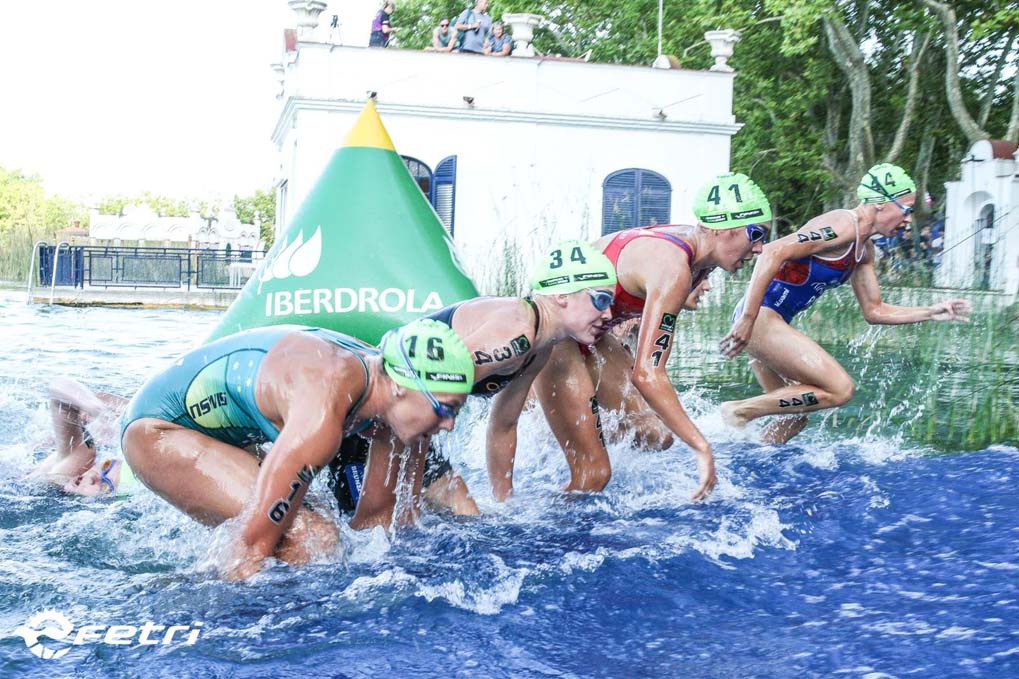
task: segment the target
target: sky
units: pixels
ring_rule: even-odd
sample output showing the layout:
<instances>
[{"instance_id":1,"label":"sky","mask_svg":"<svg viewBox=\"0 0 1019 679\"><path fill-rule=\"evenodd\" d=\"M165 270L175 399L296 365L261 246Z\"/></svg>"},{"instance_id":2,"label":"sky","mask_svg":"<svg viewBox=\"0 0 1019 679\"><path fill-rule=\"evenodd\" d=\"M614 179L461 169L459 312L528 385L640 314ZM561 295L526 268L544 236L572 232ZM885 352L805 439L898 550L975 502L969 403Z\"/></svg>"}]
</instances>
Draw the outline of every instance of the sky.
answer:
<instances>
[{"instance_id":1,"label":"sky","mask_svg":"<svg viewBox=\"0 0 1019 679\"><path fill-rule=\"evenodd\" d=\"M282 103L275 98L277 83L269 65L281 58L283 29L295 24L295 16L282 0L2 0L0 12L0 166L42 175L47 192L84 200L113 194L132 195L146 190L179 198L229 197L271 187L278 164L271 135Z\"/></svg>"}]
</instances>

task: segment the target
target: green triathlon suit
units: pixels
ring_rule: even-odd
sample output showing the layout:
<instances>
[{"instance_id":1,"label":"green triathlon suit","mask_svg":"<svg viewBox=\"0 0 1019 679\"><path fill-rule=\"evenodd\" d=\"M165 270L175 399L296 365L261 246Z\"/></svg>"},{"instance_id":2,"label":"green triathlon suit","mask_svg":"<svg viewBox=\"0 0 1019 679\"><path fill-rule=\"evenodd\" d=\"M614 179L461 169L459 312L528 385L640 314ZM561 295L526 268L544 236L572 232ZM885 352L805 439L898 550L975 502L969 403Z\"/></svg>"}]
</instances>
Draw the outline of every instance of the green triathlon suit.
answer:
<instances>
[{"instance_id":1,"label":"green triathlon suit","mask_svg":"<svg viewBox=\"0 0 1019 679\"><path fill-rule=\"evenodd\" d=\"M363 356L378 354L377 349L349 336L323 329L298 326L274 326L250 330L229 336L193 350L183 356L162 372L149 379L134 396L122 418L121 437L130 423L142 418L155 418L180 425L231 445L243 448L251 444L275 441L280 432L260 411L256 404L255 391L258 372L262 362L271 347L285 336L294 332L306 332L350 351L361 363L365 373L365 388L348 413L344 426L345 435L352 434L351 427L368 387L368 369Z\"/></svg>"}]
</instances>

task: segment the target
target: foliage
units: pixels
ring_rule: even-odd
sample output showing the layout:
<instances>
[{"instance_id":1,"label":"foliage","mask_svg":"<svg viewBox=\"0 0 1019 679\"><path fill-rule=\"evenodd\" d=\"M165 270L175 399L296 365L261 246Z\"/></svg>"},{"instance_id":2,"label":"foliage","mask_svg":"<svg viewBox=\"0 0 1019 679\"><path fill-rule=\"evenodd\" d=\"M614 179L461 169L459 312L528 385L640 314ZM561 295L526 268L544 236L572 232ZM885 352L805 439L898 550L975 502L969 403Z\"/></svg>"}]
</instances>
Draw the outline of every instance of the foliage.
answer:
<instances>
[{"instance_id":1,"label":"foliage","mask_svg":"<svg viewBox=\"0 0 1019 679\"><path fill-rule=\"evenodd\" d=\"M274 242L274 231L276 200L273 190L259 190L250 196L234 196L234 207L237 217L242 223L249 224L254 223L256 211L261 221L260 230L260 237L268 247Z\"/></svg>"},{"instance_id":2,"label":"foliage","mask_svg":"<svg viewBox=\"0 0 1019 679\"><path fill-rule=\"evenodd\" d=\"M22 280L27 274L32 244L37 240L53 240L57 231L69 227L75 222L84 219L84 208L59 196L46 196L41 178L35 175L27 175L18 170L10 170L0 167L0 280Z\"/></svg>"},{"instance_id":3,"label":"foliage","mask_svg":"<svg viewBox=\"0 0 1019 679\"><path fill-rule=\"evenodd\" d=\"M731 167L754 177L774 202L782 234L813 216L842 203L855 185L855 166L884 160L893 147L907 99L910 60L914 44L926 35L932 38L918 65L918 90L910 129L894 161L902 165L940 197L944 182L954 179L968 143L949 110L945 82L945 36L939 21L921 2L802 0L692 0L664 3L663 53L675 55L683 68L703 69L710 65L709 49L702 36L706 30L729 27L741 30L741 39L730 62L736 71L733 112L744 127L733 139ZM533 40L538 53L579 57L589 52L592 61L649 65L657 54L657 3L653 0L574 0L552 1L494 0L488 12L496 18L507 12L535 12L547 18ZM1009 78L1018 62L1010 37L1019 42L1019 5L1005 0L963 0L952 3L959 18L961 89L971 112L988 102L986 129L993 136L1006 136L1014 90ZM861 112L874 139L863 145L873 149L870 157L851 164L848 152L855 101L824 29L825 21L844 25L860 50L872 97L869 109ZM401 48L421 48L428 44L439 17L455 17L468 3L445 0L403 0L394 16Z\"/></svg>"}]
</instances>

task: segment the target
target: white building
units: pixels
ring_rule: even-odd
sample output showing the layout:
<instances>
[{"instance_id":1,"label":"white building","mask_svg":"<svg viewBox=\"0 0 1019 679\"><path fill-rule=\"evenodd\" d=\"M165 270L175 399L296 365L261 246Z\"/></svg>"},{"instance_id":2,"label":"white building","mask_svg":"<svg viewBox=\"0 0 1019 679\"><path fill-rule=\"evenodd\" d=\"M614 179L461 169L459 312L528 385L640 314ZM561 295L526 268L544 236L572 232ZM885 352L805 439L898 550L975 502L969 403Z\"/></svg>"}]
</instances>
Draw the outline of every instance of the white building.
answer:
<instances>
[{"instance_id":1,"label":"white building","mask_svg":"<svg viewBox=\"0 0 1019 679\"><path fill-rule=\"evenodd\" d=\"M88 238L95 240L116 240L139 241L153 245L179 246L186 245L210 248L230 248L237 251L257 251L260 258L264 245L260 238L260 221L256 213L254 224L243 224L238 219L231 202L225 202L217 217L203 217L198 210L193 210L185 217L157 215L148 205L126 205L121 215L100 214L97 208L90 209Z\"/></svg>"},{"instance_id":2,"label":"white building","mask_svg":"<svg viewBox=\"0 0 1019 679\"><path fill-rule=\"evenodd\" d=\"M277 228L286 226L369 97L376 96L378 110L397 148L452 234L471 273L478 278L509 241L525 257L554 239L571 237L589 239L624 227L657 223L690 223L692 192L712 175L728 170L731 138L739 129L732 112L733 72L724 62L738 38L734 31L712 31L715 65L708 72L601 64L561 58L501 58L367 47L370 22L379 4L370 0L347 0L326 11L327 3L316 0L289 0L298 17L297 31L288 31L282 63L273 66L280 79L281 112L272 136L280 151ZM539 19L533 15L513 15L517 54L527 53L527 27Z\"/></svg>"},{"instance_id":3,"label":"white building","mask_svg":"<svg viewBox=\"0 0 1019 679\"><path fill-rule=\"evenodd\" d=\"M972 287L1000 291L1012 296L1019 291L1019 152L1015 143L998 140L982 140L973 144L967 157L963 160L960 180L946 183L945 255L936 273L938 285L950 287Z\"/></svg>"}]
</instances>

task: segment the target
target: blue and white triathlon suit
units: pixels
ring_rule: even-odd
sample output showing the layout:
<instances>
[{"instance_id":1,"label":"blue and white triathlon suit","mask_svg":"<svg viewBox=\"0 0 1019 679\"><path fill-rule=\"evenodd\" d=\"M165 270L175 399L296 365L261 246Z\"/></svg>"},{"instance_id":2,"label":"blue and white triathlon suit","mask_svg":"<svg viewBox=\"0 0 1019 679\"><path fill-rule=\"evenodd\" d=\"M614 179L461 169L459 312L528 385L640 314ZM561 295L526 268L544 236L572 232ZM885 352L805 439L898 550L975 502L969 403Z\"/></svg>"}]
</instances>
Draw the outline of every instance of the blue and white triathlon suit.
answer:
<instances>
[{"instance_id":1,"label":"blue and white triathlon suit","mask_svg":"<svg viewBox=\"0 0 1019 679\"><path fill-rule=\"evenodd\" d=\"M846 209L853 217L857 237L844 254L834 259L818 255L786 261L770 283L763 298L761 306L773 309L788 323L799 313L810 307L826 290L838 287L848 280L863 257L867 245L859 243L859 227L855 212ZM732 318L734 322L742 313L746 297L744 295L736 306Z\"/></svg>"}]
</instances>

